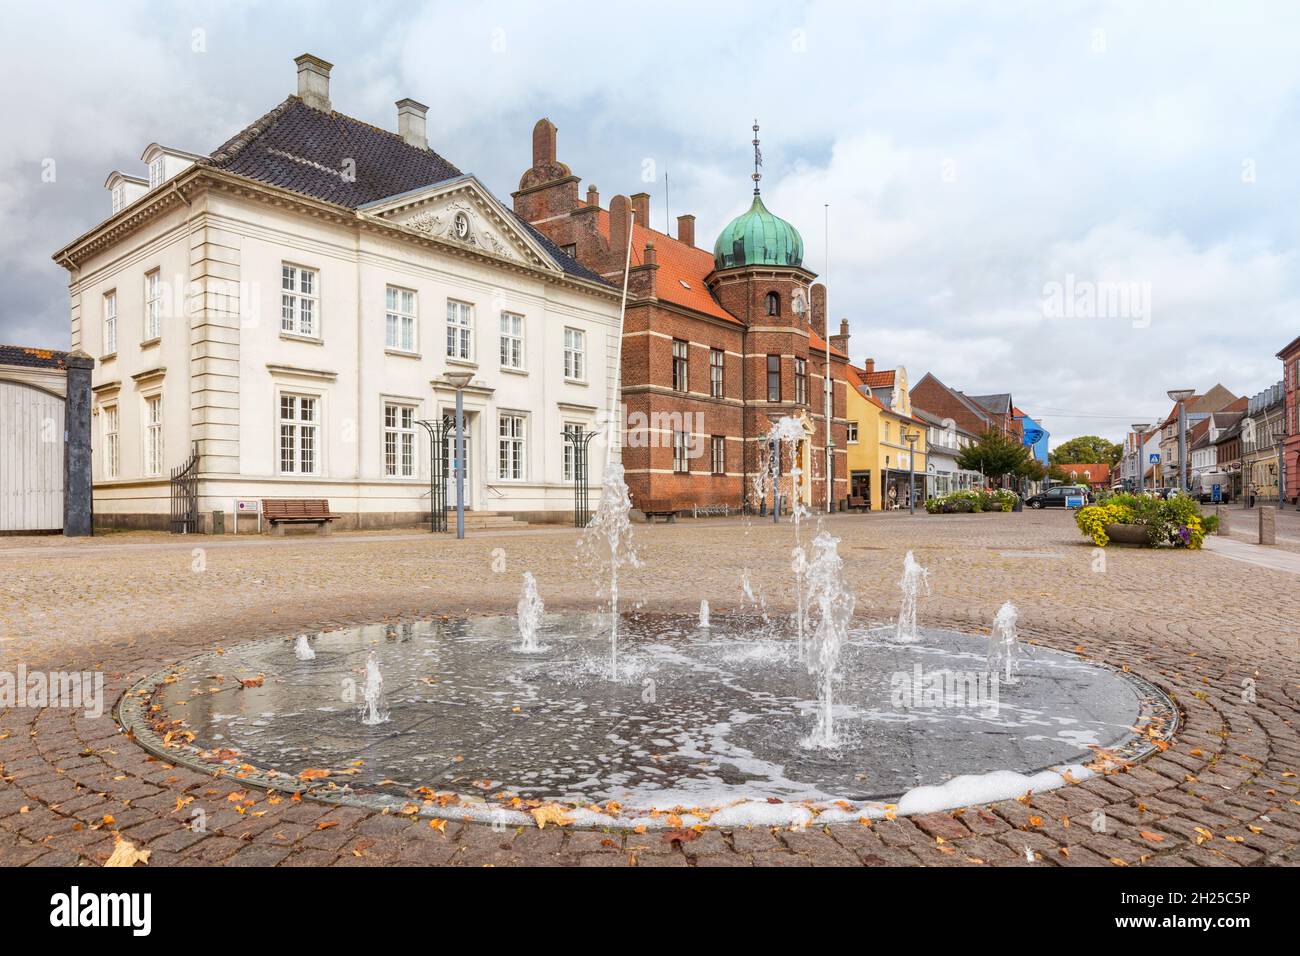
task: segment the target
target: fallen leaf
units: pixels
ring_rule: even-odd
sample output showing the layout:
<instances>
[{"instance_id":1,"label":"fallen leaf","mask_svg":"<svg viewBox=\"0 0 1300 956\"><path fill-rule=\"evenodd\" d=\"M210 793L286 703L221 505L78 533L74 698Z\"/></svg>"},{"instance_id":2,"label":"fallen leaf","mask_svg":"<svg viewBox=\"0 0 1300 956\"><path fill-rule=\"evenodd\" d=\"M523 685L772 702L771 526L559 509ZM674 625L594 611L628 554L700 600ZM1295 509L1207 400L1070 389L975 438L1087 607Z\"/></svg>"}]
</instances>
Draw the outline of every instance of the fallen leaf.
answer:
<instances>
[{"instance_id":1,"label":"fallen leaf","mask_svg":"<svg viewBox=\"0 0 1300 956\"><path fill-rule=\"evenodd\" d=\"M137 862L147 864L152 851L140 850L128 840L118 838L113 852L105 863L105 867L133 867Z\"/></svg>"},{"instance_id":2,"label":"fallen leaf","mask_svg":"<svg viewBox=\"0 0 1300 956\"><path fill-rule=\"evenodd\" d=\"M543 829L548 822L558 826L563 826L572 823L572 819L564 809L557 804L551 803L540 806L530 811L536 822L539 829Z\"/></svg>"}]
</instances>

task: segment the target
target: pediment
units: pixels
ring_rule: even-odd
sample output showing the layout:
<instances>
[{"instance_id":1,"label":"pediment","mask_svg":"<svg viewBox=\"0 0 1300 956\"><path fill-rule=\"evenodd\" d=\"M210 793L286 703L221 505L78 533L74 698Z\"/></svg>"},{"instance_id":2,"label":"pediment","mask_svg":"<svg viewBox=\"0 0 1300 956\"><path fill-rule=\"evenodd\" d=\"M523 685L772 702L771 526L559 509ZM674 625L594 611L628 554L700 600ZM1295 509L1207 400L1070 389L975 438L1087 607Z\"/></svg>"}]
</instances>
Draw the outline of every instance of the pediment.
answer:
<instances>
[{"instance_id":1,"label":"pediment","mask_svg":"<svg viewBox=\"0 0 1300 956\"><path fill-rule=\"evenodd\" d=\"M522 228L512 214L473 177L468 176L363 206L360 213L436 240L524 265L555 272L562 271L540 243Z\"/></svg>"}]
</instances>

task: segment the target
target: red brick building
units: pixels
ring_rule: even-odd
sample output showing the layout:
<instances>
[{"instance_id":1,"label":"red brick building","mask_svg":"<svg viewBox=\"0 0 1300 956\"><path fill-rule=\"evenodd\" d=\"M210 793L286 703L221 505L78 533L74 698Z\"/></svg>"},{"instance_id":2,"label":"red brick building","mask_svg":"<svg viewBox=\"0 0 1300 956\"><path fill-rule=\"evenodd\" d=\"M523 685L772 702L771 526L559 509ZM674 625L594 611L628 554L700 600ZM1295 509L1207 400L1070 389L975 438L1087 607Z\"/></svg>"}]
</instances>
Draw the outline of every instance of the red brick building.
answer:
<instances>
[{"instance_id":1,"label":"red brick building","mask_svg":"<svg viewBox=\"0 0 1300 956\"><path fill-rule=\"evenodd\" d=\"M1294 503L1300 502L1300 337L1296 337L1277 354L1284 367L1282 380L1284 388L1284 418L1283 463L1286 499Z\"/></svg>"},{"instance_id":2,"label":"red brick building","mask_svg":"<svg viewBox=\"0 0 1300 956\"><path fill-rule=\"evenodd\" d=\"M630 237L631 255L621 361L625 432L622 457L633 506L643 511L683 511L695 505L740 507L751 494L752 482L762 463L770 424L785 415L802 419L807 437L795 451L799 462L783 461L783 474L799 463L805 478L800 496L812 507L825 507L826 429L823 394L826 359L826 292L803 263L803 242L795 228L767 211L759 195L757 171L752 207L725 227L712 253L696 245L694 216L678 215L676 237L651 228L649 195L615 196L604 209L595 184L579 195L579 177L557 159L556 127L544 118L533 127L532 161L513 196L515 213L580 262L614 284L621 286ZM831 338L833 498L837 503L847 496L845 393L847 327Z\"/></svg>"}]
</instances>

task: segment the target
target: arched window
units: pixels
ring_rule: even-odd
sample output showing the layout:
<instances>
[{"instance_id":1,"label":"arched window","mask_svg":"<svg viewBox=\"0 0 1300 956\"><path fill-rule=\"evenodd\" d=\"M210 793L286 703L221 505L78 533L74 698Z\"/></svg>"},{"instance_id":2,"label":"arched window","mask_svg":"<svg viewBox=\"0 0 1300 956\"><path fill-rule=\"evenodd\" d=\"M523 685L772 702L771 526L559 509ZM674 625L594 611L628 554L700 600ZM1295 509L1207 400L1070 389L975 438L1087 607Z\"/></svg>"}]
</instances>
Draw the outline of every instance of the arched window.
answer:
<instances>
[{"instance_id":1,"label":"arched window","mask_svg":"<svg viewBox=\"0 0 1300 956\"><path fill-rule=\"evenodd\" d=\"M768 316L776 316L780 315L780 301L778 293L774 292L769 292L766 297L766 312Z\"/></svg>"}]
</instances>

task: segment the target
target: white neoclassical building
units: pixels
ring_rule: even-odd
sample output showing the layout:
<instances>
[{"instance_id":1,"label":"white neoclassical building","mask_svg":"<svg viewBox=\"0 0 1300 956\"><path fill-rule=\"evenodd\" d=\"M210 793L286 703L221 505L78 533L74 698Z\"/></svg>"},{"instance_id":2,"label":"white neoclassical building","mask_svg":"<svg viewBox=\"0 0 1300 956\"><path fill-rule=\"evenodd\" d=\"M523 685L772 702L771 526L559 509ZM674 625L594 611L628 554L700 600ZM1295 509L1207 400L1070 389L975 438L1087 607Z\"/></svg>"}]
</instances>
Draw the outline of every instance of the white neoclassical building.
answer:
<instances>
[{"instance_id":1,"label":"white neoclassical building","mask_svg":"<svg viewBox=\"0 0 1300 956\"><path fill-rule=\"evenodd\" d=\"M199 515L233 511L237 499L326 497L346 528L415 523L429 513L430 439L418 423L452 413L456 396L448 375L467 371L467 504L474 509L540 520L566 520L574 504L573 474L563 430L596 428L611 400L617 349L620 293L515 216L472 175L463 173L427 146L424 105L399 100L394 133L331 111L328 64L309 54L298 58L298 92L206 157L152 144L142 156L147 176L110 175L111 216L54 254L70 275L72 346L94 355L95 509L99 524L165 527L169 516L169 473L197 451ZM605 450L602 435L592 440L590 483L598 486Z\"/></svg>"}]
</instances>

